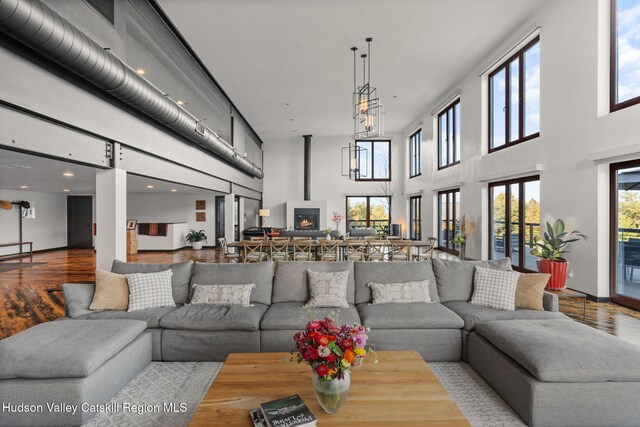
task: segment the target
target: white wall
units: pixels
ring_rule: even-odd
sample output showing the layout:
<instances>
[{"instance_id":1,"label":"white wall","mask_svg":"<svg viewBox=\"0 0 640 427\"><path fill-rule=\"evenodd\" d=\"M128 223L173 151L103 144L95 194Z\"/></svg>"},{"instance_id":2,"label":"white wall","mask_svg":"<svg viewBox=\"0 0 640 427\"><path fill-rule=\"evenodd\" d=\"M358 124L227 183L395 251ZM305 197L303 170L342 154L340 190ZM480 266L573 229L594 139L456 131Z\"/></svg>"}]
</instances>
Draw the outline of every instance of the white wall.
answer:
<instances>
[{"instance_id":1,"label":"white wall","mask_svg":"<svg viewBox=\"0 0 640 427\"><path fill-rule=\"evenodd\" d=\"M23 241L32 241L34 251L63 247L67 246L67 228L66 195L57 193L43 193L28 191L0 190L0 200L16 201L25 200L32 203L36 211L36 219L23 219ZM0 209L0 243L13 243L19 241L19 224L18 207L14 206L12 210L6 210ZM19 252L18 246L0 248L0 255ZM28 246L24 246L24 251L28 250Z\"/></svg>"},{"instance_id":2,"label":"white wall","mask_svg":"<svg viewBox=\"0 0 640 427\"><path fill-rule=\"evenodd\" d=\"M216 242L215 225L215 194L182 194L178 193L164 194L130 193L127 199L127 218L136 220L141 223L148 222L166 223L171 222L188 222L188 229L204 230L207 237L207 246L215 246ZM195 200L206 200L206 222L196 222ZM189 246L182 235L183 246Z\"/></svg>"},{"instance_id":3,"label":"white wall","mask_svg":"<svg viewBox=\"0 0 640 427\"><path fill-rule=\"evenodd\" d=\"M335 211L345 217L340 226L341 231L345 233L346 219L346 195L380 195L380 183L355 182L341 175L341 148L348 145L349 135L341 137L313 137L311 145L311 201L327 201L327 213L329 217ZM265 208L271 210L268 225L275 227L287 227L293 224L286 224L286 201L303 201L303 158L304 144L302 138L298 139L265 143L264 148L264 160L265 180L263 200ZM405 203L402 195L404 146L402 136L389 134L379 139L391 139L391 151L392 165L391 172L393 184L399 184L392 201L391 218L393 223L399 222L403 224L403 232L406 232L405 217ZM328 218L324 218L328 226L334 227Z\"/></svg>"},{"instance_id":4,"label":"white wall","mask_svg":"<svg viewBox=\"0 0 640 427\"><path fill-rule=\"evenodd\" d=\"M423 222L428 234L436 236L435 190L461 181L461 212L471 214L479 224L468 245L467 256L478 258L488 256L487 230L488 210L487 182L480 182L481 177L510 177L536 174L536 165L541 165L541 213L543 221L553 218L566 218L574 227L590 236L589 241L574 244L568 257L574 276L568 282L569 287L601 297L608 297L608 167L608 162L640 157L640 105L613 113L608 113L608 0L567 0L549 2L534 16L505 39L515 38L523 29L541 26L541 129L539 138L487 155L486 92L484 78L478 76L482 63L460 82L449 88L442 88L445 95L461 87L461 164L438 172L433 118L427 112L415 121L423 121L423 176L405 181L405 193L423 190ZM495 58L508 50L507 43L494 51ZM426 112L437 105L424 105Z\"/></svg>"}]
</instances>

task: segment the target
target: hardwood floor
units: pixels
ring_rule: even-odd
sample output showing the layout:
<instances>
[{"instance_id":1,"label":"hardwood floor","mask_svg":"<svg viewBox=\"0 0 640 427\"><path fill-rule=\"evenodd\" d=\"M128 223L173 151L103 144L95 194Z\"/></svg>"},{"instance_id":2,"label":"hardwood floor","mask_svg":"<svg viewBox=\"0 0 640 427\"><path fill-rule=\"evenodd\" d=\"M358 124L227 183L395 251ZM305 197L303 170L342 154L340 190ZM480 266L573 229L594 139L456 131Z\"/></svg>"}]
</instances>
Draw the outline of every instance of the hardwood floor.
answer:
<instances>
[{"instance_id":1,"label":"hardwood floor","mask_svg":"<svg viewBox=\"0 0 640 427\"><path fill-rule=\"evenodd\" d=\"M13 263L43 263L0 273L0 302L4 310L0 311L0 339L10 336L36 324L52 320L64 315L63 296L60 290L63 283L95 281L95 258L93 250L79 249L69 249L38 253L30 257L0 261L0 264ZM597 303L588 301L586 324L640 345L640 312L611 303ZM212 248L199 251L184 249L173 252L142 252L128 257L128 261L139 262L176 262L190 259L203 262L222 262L221 252ZM560 304L560 311L581 322L583 318L583 301L575 299L561 299Z\"/></svg>"}]
</instances>

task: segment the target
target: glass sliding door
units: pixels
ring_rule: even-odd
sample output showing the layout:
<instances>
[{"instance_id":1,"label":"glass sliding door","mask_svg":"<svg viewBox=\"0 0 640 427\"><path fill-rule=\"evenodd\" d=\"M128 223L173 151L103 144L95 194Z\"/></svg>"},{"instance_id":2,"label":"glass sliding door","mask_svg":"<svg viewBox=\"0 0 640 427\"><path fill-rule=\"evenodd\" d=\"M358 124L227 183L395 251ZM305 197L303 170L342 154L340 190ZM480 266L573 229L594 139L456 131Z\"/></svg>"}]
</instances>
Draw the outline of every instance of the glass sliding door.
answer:
<instances>
[{"instance_id":1,"label":"glass sliding door","mask_svg":"<svg viewBox=\"0 0 640 427\"><path fill-rule=\"evenodd\" d=\"M391 197L385 196L346 196L347 227L347 231L356 228L373 228L377 230L378 234L389 234L390 223L391 219L390 211L391 205Z\"/></svg>"},{"instance_id":2,"label":"glass sliding door","mask_svg":"<svg viewBox=\"0 0 640 427\"><path fill-rule=\"evenodd\" d=\"M613 301L633 308L640 309L640 160L611 165L611 254L611 294Z\"/></svg>"},{"instance_id":3,"label":"glass sliding door","mask_svg":"<svg viewBox=\"0 0 640 427\"><path fill-rule=\"evenodd\" d=\"M410 240L422 240L421 219L421 210L422 196L412 196L409 200L410 207L409 212L410 234Z\"/></svg>"},{"instance_id":4,"label":"glass sliding door","mask_svg":"<svg viewBox=\"0 0 640 427\"><path fill-rule=\"evenodd\" d=\"M453 244L453 239L460 231L460 189L446 190L438 193L438 225L439 229L438 246L440 250L452 253L458 255L458 247Z\"/></svg>"}]
</instances>

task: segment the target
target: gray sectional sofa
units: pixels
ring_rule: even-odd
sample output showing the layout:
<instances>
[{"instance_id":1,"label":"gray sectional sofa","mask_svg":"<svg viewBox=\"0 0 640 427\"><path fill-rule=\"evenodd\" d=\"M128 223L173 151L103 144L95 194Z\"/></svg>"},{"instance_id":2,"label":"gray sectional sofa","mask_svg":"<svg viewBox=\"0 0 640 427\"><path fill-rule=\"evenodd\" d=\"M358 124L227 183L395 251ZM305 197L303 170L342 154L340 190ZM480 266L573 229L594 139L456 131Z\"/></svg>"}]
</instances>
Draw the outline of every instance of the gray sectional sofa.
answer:
<instances>
[{"instance_id":1,"label":"gray sectional sofa","mask_svg":"<svg viewBox=\"0 0 640 427\"><path fill-rule=\"evenodd\" d=\"M153 359L168 361L223 361L231 352L286 352L292 350L294 333L305 326L307 319L303 307L309 299L307 271L349 271L347 299L350 308L320 309L317 314L322 317L332 311L338 312L340 323L360 323L371 328L370 341L379 350L401 349L416 350L428 361L451 361L466 360L466 344L468 336L479 322L509 319L568 319L557 311L557 302L553 294L545 294L545 311L519 310L508 312L468 304L471 297L474 267L480 265L503 270L511 269L510 260L464 262L435 259L423 262L289 262L245 264L223 264L183 262L171 264L113 263L112 271L119 274L172 270L173 293L177 306L130 312L119 310L89 311L94 289L94 284L63 284L67 316L72 319L129 319L146 321L153 340ZM191 285L256 283L251 298L252 307L189 305ZM430 280L430 295L433 303L371 305L371 292L367 284L371 282L386 283L425 280Z\"/></svg>"}]
</instances>

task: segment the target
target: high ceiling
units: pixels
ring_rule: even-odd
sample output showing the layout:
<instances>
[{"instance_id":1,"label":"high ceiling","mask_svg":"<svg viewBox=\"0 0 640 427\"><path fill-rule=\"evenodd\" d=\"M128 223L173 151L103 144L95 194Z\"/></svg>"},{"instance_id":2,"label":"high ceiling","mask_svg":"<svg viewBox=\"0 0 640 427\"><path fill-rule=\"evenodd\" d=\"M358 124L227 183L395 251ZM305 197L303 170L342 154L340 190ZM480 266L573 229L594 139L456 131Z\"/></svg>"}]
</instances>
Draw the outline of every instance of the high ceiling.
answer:
<instances>
[{"instance_id":1,"label":"high ceiling","mask_svg":"<svg viewBox=\"0 0 640 427\"><path fill-rule=\"evenodd\" d=\"M476 69L500 43L517 33L520 25L548 0L215 0L156 0L262 139L268 142L287 140L309 133L315 136L345 136L352 133L351 94L353 87L353 57L349 47L365 48L364 37L373 36L371 82L377 88L386 110L385 133L401 132L451 90L463 76Z\"/></svg>"}]
</instances>

